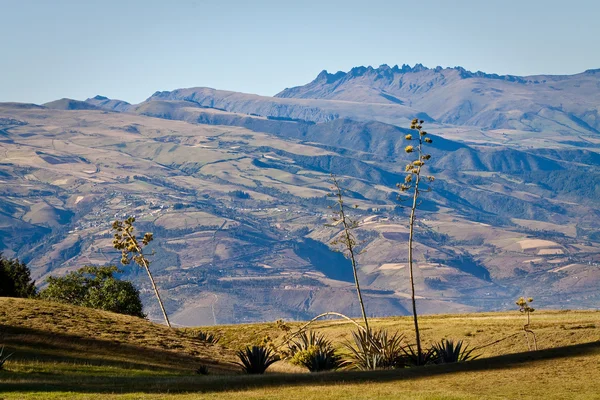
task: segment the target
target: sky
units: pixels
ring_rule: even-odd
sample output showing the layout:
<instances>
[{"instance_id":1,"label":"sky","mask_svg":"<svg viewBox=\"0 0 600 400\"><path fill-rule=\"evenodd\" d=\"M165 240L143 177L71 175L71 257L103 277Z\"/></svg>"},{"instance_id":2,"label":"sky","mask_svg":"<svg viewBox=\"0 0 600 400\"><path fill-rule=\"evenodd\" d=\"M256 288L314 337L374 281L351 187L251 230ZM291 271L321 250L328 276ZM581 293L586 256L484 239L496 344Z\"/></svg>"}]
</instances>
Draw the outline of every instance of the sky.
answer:
<instances>
[{"instance_id":1,"label":"sky","mask_svg":"<svg viewBox=\"0 0 600 400\"><path fill-rule=\"evenodd\" d=\"M157 91L199 86L272 96L285 88L309 83L321 71L347 71L353 67L421 63L426 66L463 67L469 70L511 75L573 74L600 67L600 2L596 0L480 0L410 0L341 0L175 0L171 1L103 0L0 0L0 38L0 101L42 103L65 97L83 100L98 94L135 103L141 102Z\"/></svg>"}]
</instances>

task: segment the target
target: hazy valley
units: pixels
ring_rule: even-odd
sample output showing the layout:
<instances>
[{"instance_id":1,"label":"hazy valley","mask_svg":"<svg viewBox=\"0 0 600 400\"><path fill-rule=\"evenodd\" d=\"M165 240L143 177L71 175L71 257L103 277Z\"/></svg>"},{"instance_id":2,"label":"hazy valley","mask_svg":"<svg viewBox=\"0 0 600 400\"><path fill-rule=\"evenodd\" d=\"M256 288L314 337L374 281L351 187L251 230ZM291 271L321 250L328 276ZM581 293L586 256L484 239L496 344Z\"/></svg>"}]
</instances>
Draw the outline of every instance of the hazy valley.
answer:
<instances>
[{"instance_id":1,"label":"hazy valley","mask_svg":"<svg viewBox=\"0 0 600 400\"><path fill-rule=\"evenodd\" d=\"M569 76L518 77L473 73L460 68L430 69L420 66L356 68L347 73L322 73L311 83L268 97L203 88L157 92L139 105L97 96L84 101L64 99L42 105L0 103L0 251L26 261L39 282L51 274L60 274L87 264L119 263L119 253L111 248L110 222L133 211L142 230L154 232L152 267L174 323L191 325L306 318L330 310L359 315L350 265L342 255L330 250L329 243L341 230L331 223L329 173L337 174L347 191L348 201L359 206L353 213L361 223L357 234L362 241L359 265L369 316L408 315L407 212L397 198L396 183L401 182L406 161L403 138L413 116L424 119L433 139L431 168L437 179L419 209L416 252L418 258L417 289L420 313L440 313L508 309L520 295L534 296L538 305L547 308L599 308L600 269L600 70ZM129 265L124 275L140 286L151 319L160 316L143 271Z\"/></svg>"}]
</instances>

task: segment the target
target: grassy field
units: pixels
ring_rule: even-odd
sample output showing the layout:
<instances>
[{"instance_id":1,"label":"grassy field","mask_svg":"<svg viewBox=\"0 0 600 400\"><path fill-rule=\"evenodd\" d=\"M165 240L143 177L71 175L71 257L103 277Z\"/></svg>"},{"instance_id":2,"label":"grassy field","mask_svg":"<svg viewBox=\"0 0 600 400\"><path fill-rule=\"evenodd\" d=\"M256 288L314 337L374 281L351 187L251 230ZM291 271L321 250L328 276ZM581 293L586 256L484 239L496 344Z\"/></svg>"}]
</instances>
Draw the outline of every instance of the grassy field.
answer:
<instances>
[{"instance_id":1,"label":"grassy field","mask_svg":"<svg viewBox=\"0 0 600 400\"><path fill-rule=\"evenodd\" d=\"M0 342L14 355L0 372L0 399L94 398L143 399L284 399L458 399L499 398L600 399L600 312L584 311L534 312L531 328L537 333L539 351L529 353L523 336L518 334L524 318L516 312L455 315L423 316L421 321L425 342L446 338L466 339L471 346L481 347L482 358L467 363L385 371L359 372L353 371L313 374L300 372L283 362L274 364L273 371L262 376L242 376L233 363L235 348L260 341L267 334L277 343L281 335L273 323L202 328L221 335L220 345L207 345L194 338L194 329L170 329L144 320L100 311L30 300L0 298ZM337 321L321 321L313 326L339 344L348 336L351 325ZM376 328L384 327L404 333L407 341L412 342L411 320L403 317L372 320ZM209 366L210 376L199 375L194 372L201 365Z\"/></svg>"}]
</instances>

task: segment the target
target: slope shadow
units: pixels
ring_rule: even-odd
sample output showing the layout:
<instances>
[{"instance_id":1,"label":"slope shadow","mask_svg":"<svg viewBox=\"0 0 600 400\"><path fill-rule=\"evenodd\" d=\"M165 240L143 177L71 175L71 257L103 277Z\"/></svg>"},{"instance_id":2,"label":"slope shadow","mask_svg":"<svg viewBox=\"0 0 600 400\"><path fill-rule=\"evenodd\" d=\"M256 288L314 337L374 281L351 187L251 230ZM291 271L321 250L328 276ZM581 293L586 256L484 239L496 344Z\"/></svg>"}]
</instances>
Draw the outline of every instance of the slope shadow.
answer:
<instances>
[{"instance_id":1,"label":"slope shadow","mask_svg":"<svg viewBox=\"0 0 600 400\"><path fill-rule=\"evenodd\" d=\"M200 392L204 393L289 386L318 385L335 385L366 382L377 383L408 380L425 377L432 377L463 372L506 369L533 362L581 356L600 352L600 341L532 352L514 354L481 359L458 364L443 365L397 370L342 372L335 372L315 374L268 374L260 376L244 375L216 376L132 377L67 376L63 375L53 382L52 377L46 374L32 378L24 374L14 374L12 381L4 379L0 387L2 391L25 392L42 391L46 392L63 391L82 393L131 393L135 392L152 393ZM0 375L3 379L9 375Z\"/></svg>"},{"instance_id":2,"label":"slope shadow","mask_svg":"<svg viewBox=\"0 0 600 400\"><path fill-rule=\"evenodd\" d=\"M353 271L351 261L345 257L343 253L334 251L325 244L316 240L309 238L306 238L294 244L294 251L300 257L306 259L314 266L316 270L323 273L328 278L345 282L354 282Z\"/></svg>"},{"instance_id":3,"label":"slope shadow","mask_svg":"<svg viewBox=\"0 0 600 400\"><path fill-rule=\"evenodd\" d=\"M211 358L202 356L202 350L206 349L208 345L198 340L197 356L179 351L175 347L173 351L155 347L129 344L114 340L94 339L75 335L52 333L32 328L0 325L1 343L6 347L6 352L14 352L11 360L18 361L33 360L40 361L63 362L95 366L109 366L130 369L138 369L175 372L184 373L193 371L195 367L204 364L222 371L231 372L236 368L230 364L219 362Z\"/></svg>"}]
</instances>

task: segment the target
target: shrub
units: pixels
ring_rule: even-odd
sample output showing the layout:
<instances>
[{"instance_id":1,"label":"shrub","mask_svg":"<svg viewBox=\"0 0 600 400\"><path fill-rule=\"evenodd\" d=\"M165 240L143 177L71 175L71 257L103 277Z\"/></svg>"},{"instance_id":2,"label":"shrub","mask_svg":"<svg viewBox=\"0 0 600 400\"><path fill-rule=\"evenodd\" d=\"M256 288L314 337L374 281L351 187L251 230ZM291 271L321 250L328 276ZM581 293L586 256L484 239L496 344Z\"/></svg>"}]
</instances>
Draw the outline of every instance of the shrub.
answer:
<instances>
[{"instance_id":1,"label":"shrub","mask_svg":"<svg viewBox=\"0 0 600 400\"><path fill-rule=\"evenodd\" d=\"M244 372L250 374L263 374L269 366L279 360L279 358L271 349L261 346L248 346L243 350L239 350L236 354L240 361L235 364L242 366L241 367Z\"/></svg>"},{"instance_id":2,"label":"shrub","mask_svg":"<svg viewBox=\"0 0 600 400\"><path fill-rule=\"evenodd\" d=\"M252 196L248 193L241 190L234 190L227 193L233 198L246 199L250 199L251 197Z\"/></svg>"},{"instance_id":3,"label":"shrub","mask_svg":"<svg viewBox=\"0 0 600 400\"><path fill-rule=\"evenodd\" d=\"M468 346L464 344L462 340L457 341L456 343L452 340L443 340L435 344L432 347L434 354L434 362L439 364L444 363L451 363L462 362L475 359L480 356L472 354L475 349L468 349Z\"/></svg>"},{"instance_id":4,"label":"shrub","mask_svg":"<svg viewBox=\"0 0 600 400\"><path fill-rule=\"evenodd\" d=\"M212 333L203 331L199 329L196 333L195 337L201 341L206 343L215 344L220 340L220 337L219 337Z\"/></svg>"},{"instance_id":5,"label":"shrub","mask_svg":"<svg viewBox=\"0 0 600 400\"><path fill-rule=\"evenodd\" d=\"M345 344L346 348L352 352L348 362L352 368L364 370L400 368L405 367L404 350L402 343L403 336L396 333L390 336L385 329L372 331L369 336L366 331L360 330L352 332L353 343L350 342Z\"/></svg>"},{"instance_id":6,"label":"shrub","mask_svg":"<svg viewBox=\"0 0 600 400\"><path fill-rule=\"evenodd\" d=\"M345 365L341 356L336 353L330 341L325 338L324 335L313 332L302 332L296 340L290 341L289 348L291 356L290 361L292 364L305 367L311 372L318 372L322 371L335 370Z\"/></svg>"},{"instance_id":7,"label":"shrub","mask_svg":"<svg viewBox=\"0 0 600 400\"><path fill-rule=\"evenodd\" d=\"M0 251L0 297L17 297L26 298L35 297L37 293L35 282L31 280L30 271L25 263L19 262L19 259L5 259Z\"/></svg>"},{"instance_id":8,"label":"shrub","mask_svg":"<svg viewBox=\"0 0 600 400\"><path fill-rule=\"evenodd\" d=\"M196 370L196 374L203 375L209 375L209 370L207 366L205 365L200 365Z\"/></svg>"},{"instance_id":9,"label":"shrub","mask_svg":"<svg viewBox=\"0 0 600 400\"><path fill-rule=\"evenodd\" d=\"M41 297L49 300L76 305L99 309L107 311L140 317L145 317L138 290L133 286L131 282L118 280L113 274L123 272L114 266L103 267L91 266L85 266L62 277L49 277L47 281L49 286L40 293Z\"/></svg>"}]
</instances>

